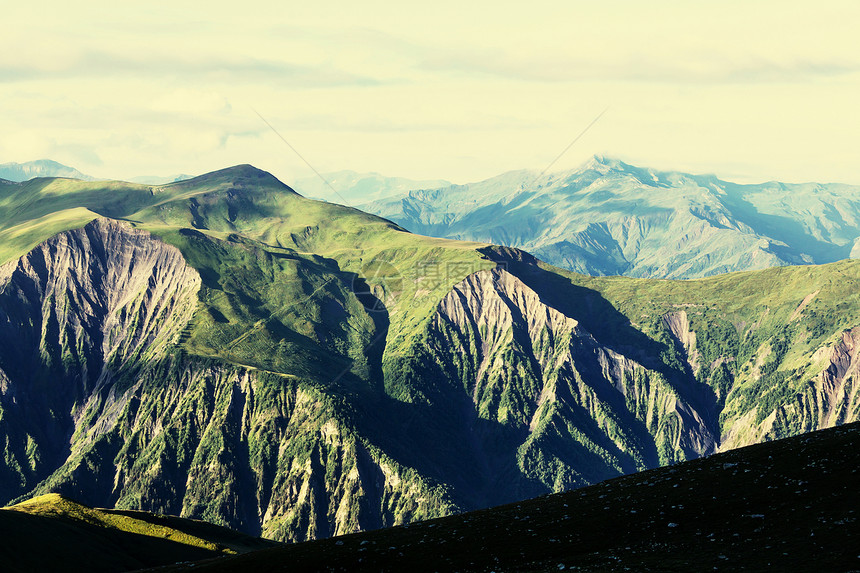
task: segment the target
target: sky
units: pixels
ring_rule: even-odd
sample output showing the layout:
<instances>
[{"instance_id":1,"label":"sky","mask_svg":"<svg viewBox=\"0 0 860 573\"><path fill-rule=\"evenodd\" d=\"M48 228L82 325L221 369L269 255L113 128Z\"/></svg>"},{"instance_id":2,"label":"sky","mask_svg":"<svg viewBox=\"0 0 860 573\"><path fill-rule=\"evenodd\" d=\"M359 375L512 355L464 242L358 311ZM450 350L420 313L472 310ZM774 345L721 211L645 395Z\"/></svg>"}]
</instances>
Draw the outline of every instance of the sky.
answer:
<instances>
[{"instance_id":1,"label":"sky","mask_svg":"<svg viewBox=\"0 0 860 573\"><path fill-rule=\"evenodd\" d=\"M419 179L445 179L459 183L481 180L513 169L570 170L597 153L655 169L715 174L738 183L770 180L860 183L860 41L856 38L860 1L590 1L472 2L436 0L415 5L381 1L243 2L107 2L89 0L81 3L42 1L5 5L0 53L0 163L50 158L98 177L121 179L147 175L197 174L247 162L290 182L318 171L352 170ZM601 116L565 154L553 161L597 116Z\"/></svg>"}]
</instances>

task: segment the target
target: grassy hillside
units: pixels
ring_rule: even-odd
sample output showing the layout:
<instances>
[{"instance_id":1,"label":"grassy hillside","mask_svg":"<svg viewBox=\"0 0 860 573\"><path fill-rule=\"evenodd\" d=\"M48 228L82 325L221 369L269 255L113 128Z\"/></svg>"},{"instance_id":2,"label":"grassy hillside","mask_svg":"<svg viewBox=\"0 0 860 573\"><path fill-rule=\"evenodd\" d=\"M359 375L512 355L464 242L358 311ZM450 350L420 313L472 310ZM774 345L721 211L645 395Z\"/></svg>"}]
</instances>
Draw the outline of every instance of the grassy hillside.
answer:
<instances>
[{"instance_id":1,"label":"grassy hillside","mask_svg":"<svg viewBox=\"0 0 860 573\"><path fill-rule=\"evenodd\" d=\"M139 512L128 512L91 508L55 494L48 494L0 510L0 528L3 532L4 541L0 550L0 561L5 571L127 571L159 565L210 558L221 555L243 553L277 545L203 522Z\"/></svg>"},{"instance_id":2,"label":"grassy hillside","mask_svg":"<svg viewBox=\"0 0 860 573\"><path fill-rule=\"evenodd\" d=\"M255 570L300 572L307 571L694 571L857 570L860 561L854 540L860 531L857 484L860 455L860 425L852 425L753 446L665 468L642 472L571 492L555 494L510 505L389 529L294 545L196 564L194 570L217 572ZM184 571L188 568L176 565L162 571Z\"/></svg>"},{"instance_id":3,"label":"grassy hillside","mask_svg":"<svg viewBox=\"0 0 860 573\"><path fill-rule=\"evenodd\" d=\"M697 380L707 384L715 392L725 448L762 439L760 434L744 437L733 435L747 431L736 427L736 423L752 413L755 425L767 422L766 436L771 439L811 430L809 410L821 408L816 392L822 388L818 377L834 356L825 349L837 347L860 322L860 263L847 260L820 266L779 267L756 272L736 273L689 281L658 281L612 278L599 279L552 270L569 279L570 284L596 292L617 311L621 323L659 339L665 326L655 319L683 311L697 338L690 352L675 340L679 357ZM832 404L831 422L840 423L853 420L859 404L856 387L835 398L840 404ZM593 326L597 331L607 328L612 322L595 316ZM578 316L588 316L588 310L578 309ZM842 375L852 375L850 369Z\"/></svg>"},{"instance_id":4,"label":"grassy hillside","mask_svg":"<svg viewBox=\"0 0 860 573\"><path fill-rule=\"evenodd\" d=\"M470 272L490 267L475 250L474 244L419 237L404 232L390 222L348 207L303 198L269 174L244 164L183 181L155 187L119 182L87 182L64 179L38 179L0 189L0 264L20 256L39 243L61 231L80 227L99 216L130 221L182 248L189 246L191 234L179 235L179 229L194 229L212 239L249 239L278 256L288 253L293 257L307 255L332 259L340 270L362 276L375 296L383 296L389 314L414 314L411 306L424 300L431 307L447 289ZM186 247L184 251L205 274L212 265L227 266L203 253ZM425 276L428 268L445 278L428 290ZM407 305L398 312L398 300Z\"/></svg>"}]
</instances>

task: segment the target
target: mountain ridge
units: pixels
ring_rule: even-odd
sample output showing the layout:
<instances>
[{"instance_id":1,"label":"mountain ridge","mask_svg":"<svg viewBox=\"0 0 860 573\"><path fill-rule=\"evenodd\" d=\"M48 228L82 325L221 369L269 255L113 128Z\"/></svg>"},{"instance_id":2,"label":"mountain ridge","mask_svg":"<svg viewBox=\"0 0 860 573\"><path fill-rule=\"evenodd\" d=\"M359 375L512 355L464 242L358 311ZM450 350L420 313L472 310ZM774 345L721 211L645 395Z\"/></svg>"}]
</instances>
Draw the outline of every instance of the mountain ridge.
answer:
<instances>
[{"instance_id":1,"label":"mountain ridge","mask_svg":"<svg viewBox=\"0 0 860 573\"><path fill-rule=\"evenodd\" d=\"M324 173L320 176L300 178L295 181L295 187L308 197L336 203L346 202L350 205L386 198L399 192L423 188L435 188L451 184L443 179L425 180L416 180L400 177L387 177L375 172L366 172L362 173L349 170Z\"/></svg>"},{"instance_id":2,"label":"mountain ridge","mask_svg":"<svg viewBox=\"0 0 860 573\"><path fill-rule=\"evenodd\" d=\"M43 159L22 163L11 162L0 164L0 178L16 182L21 182L26 181L35 177L60 177L91 181L97 180L95 178L84 174L73 168L49 159Z\"/></svg>"},{"instance_id":3,"label":"mountain ridge","mask_svg":"<svg viewBox=\"0 0 860 573\"><path fill-rule=\"evenodd\" d=\"M414 192L360 206L421 234L522 247L556 266L594 275L624 275L659 278L693 278L740 270L749 270L781 265L832 262L852 255L860 237L860 202L856 199L858 188L840 184L795 184L771 183L740 185L723 181L712 175L692 175L637 167L615 159L596 156L577 169L548 175L516 170L481 182Z\"/></svg>"}]
</instances>

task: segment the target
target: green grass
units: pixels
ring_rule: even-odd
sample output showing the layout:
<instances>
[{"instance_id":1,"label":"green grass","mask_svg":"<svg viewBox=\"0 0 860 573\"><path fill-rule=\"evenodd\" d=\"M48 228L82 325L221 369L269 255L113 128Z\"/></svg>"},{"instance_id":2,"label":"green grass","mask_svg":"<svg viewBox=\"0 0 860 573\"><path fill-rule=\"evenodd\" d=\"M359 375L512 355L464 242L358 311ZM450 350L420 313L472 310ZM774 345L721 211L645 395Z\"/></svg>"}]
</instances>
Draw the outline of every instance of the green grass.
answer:
<instances>
[{"instance_id":1,"label":"green grass","mask_svg":"<svg viewBox=\"0 0 860 573\"><path fill-rule=\"evenodd\" d=\"M67 230L82 227L97 217L97 214L84 207L77 207L50 213L39 217L12 224L0 231L0 264L16 259L28 252L49 237Z\"/></svg>"},{"instance_id":2,"label":"green grass","mask_svg":"<svg viewBox=\"0 0 860 573\"><path fill-rule=\"evenodd\" d=\"M193 521L167 517L160 519L140 511L140 518L136 517L134 512L123 513L112 510L102 510L90 508L56 494L42 495L12 506L7 510L45 517L60 518L66 521L77 521L97 526L145 536L167 539L186 545L226 553L237 553L236 549L208 540L191 532L201 533L197 529L207 529L213 531L209 524L195 524ZM185 530L174 527L183 526Z\"/></svg>"},{"instance_id":3,"label":"green grass","mask_svg":"<svg viewBox=\"0 0 860 573\"><path fill-rule=\"evenodd\" d=\"M7 262L61 231L80 227L97 216L125 219L176 245L204 277L228 268L246 255L237 252L223 261L216 260L213 249L220 255L243 248L235 245L250 238L258 257L287 257L337 275L342 287L351 288L354 276L362 277L381 299L392 322L392 349L410 343L434 306L454 284L472 272L493 266L474 250L481 245L418 236L406 233L387 221L354 209L301 197L267 173L245 166L237 166L185 181L157 187L117 182L87 182L65 179L37 179L0 190L0 264ZM234 333L259 328L260 315L236 304L237 296L219 306L217 298L231 299L230 286L211 283L203 294L203 305L227 316ZM187 349L194 354L228 356L213 349L230 340L228 332L211 333L219 328L201 317L194 326L202 331L189 334ZM295 270L279 274L265 262L242 264L228 273L256 275L259 280L297 282L295 288L281 287L280 300L297 293L300 281ZM280 297L275 292L243 292L250 304L269 314L279 306L261 307L260 300ZM178 233L180 229L195 229L215 241L194 241ZM262 349L258 346L249 348L239 362ZM212 246L219 239L234 243L226 247ZM276 336L263 346L280 343Z\"/></svg>"}]
</instances>

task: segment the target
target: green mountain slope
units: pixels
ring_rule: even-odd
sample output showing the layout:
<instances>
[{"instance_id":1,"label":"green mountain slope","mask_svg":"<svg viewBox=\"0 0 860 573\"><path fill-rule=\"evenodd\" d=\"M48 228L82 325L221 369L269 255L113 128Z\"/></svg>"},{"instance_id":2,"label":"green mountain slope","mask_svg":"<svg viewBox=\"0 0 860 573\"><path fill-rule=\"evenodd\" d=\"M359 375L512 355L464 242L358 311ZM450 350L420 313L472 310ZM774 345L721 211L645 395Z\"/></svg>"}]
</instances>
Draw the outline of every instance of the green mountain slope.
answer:
<instances>
[{"instance_id":1,"label":"green mountain slope","mask_svg":"<svg viewBox=\"0 0 860 573\"><path fill-rule=\"evenodd\" d=\"M689 281L596 278L560 271L518 250L411 235L393 223L351 208L305 199L269 175L247 165L164 186L48 181L1 188L0 236L26 227L26 238L8 248L0 273L0 438L6 447L0 470L0 498L3 502L54 491L94 506L137 509L198 518L279 540L299 541L395 525L532 497L765 440L857 420L858 263L782 268Z\"/></svg>"},{"instance_id":2,"label":"green mountain slope","mask_svg":"<svg viewBox=\"0 0 860 573\"><path fill-rule=\"evenodd\" d=\"M556 266L592 275L620 275L661 278L694 278L735 271L761 269L775 266L833 262L858 254L854 246L860 236L860 206L856 187L837 184L786 184L774 182L755 185L737 185L716 178L640 168L615 160L598 156L577 170L544 176L528 171L512 172L484 181L429 190L418 190L360 205L362 209L379 214L416 233L456 239L474 240L522 248Z\"/></svg>"},{"instance_id":3,"label":"green mountain slope","mask_svg":"<svg viewBox=\"0 0 860 573\"><path fill-rule=\"evenodd\" d=\"M178 518L144 513L90 508L55 494L48 494L0 510L0 528L3 532L3 543L0 549L0 561L4 571L129 571L149 567L210 558L222 555L242 553L273 547L275 543L252 537L206 523Z\"/></svg>"},{"instance_id":4,"label":"green mountain slope","mask_svg":"<svg viewBox=\"0 0 860 573\"><path fill-rule=\"evenodd\" d=\"M695 461L615 479L580 490L398 528L294 545L197 564L195 570L213 572L256 570L277 571L644 571L797 571L801 570L856 571L860 561L854 540L860 530L856 489L860 428L856 425L749 447ZM163 571L186 570L178 566Z\"/></svg>"}]
</instances>

